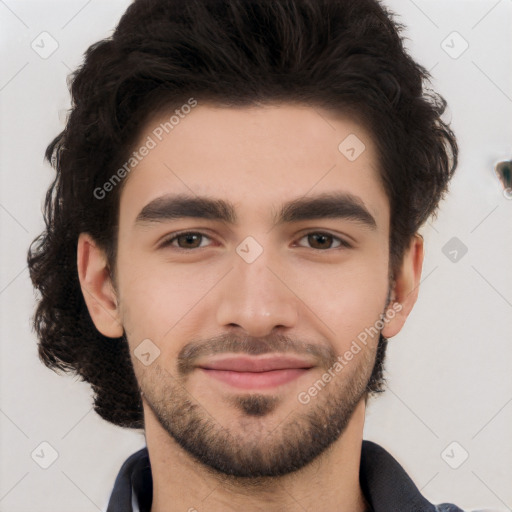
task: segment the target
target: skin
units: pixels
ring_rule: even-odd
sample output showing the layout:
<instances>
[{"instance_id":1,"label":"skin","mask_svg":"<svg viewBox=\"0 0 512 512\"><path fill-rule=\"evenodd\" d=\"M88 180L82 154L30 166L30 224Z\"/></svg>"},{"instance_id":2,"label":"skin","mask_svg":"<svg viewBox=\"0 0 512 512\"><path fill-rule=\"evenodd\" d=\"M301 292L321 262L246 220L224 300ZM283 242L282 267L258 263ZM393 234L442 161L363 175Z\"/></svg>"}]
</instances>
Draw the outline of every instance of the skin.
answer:
<instances>
[{"instance_id":1,"label":"skin","mask_svg":"<svg viewBox=\"0 0 512 512\"><path fill-rule=\"evenodd\" d=\"M238 108L222 108L200 103L131 171L121 193L116 283L111 282L105 255L88 233L81 233L78 244L78 274L91 317L99 331L110 338L127 334L135 372L143 395L146 440L152 467L154 488L152 512L187 511L310 511L363 512L366 508L358 477L365 410L365 387L373 367L378 336L370 337L359 353L306 405L296 398L322 377L335 357L346 352L355 338L391 308L390 297L402 305L381 331L388 339L400 331L416 300L423 259L422 238L414 236L390 287L389 272L390 205L379 176L377 152L369 134L355 121L313 107L285 104ZM243 390L212 378L195 365L232 352L236 344L238 354L263 346L260 357L288 353L307 359L314 366L289 383L263 389ZM375 228L347 218L320 218L275 224L273 216L287 201L341 191L357 196L376 222ZM136 223L137 215L153 199L170 194L205 196L233 203L237 223L191 217ZM349 134L356 134L367 148L352 162L337 147ZM247 263L235 249L250 235L264 251L251 263ZM133 352L147 338L161 353L146 367ZM179 440L207 448L218 462L207 463ZM140 133L138 148L169 113L153 118ZM207 237L172 239L173 234L184 230L202 233ZM320 425L313 440L306 435L315 417ZM198 357L182 359L191 345L199 348ZM210 429L209 433L191 429L193 419ZM323 432L329 440L329 446L318 446ZM316 232L335 236L326 238L305 236ZM189 365L186 372L180 372L179 360ZM294 472L285 464L297 460ZM200 247L187 248L195 240Z\"/></svg>"}]
</instances>

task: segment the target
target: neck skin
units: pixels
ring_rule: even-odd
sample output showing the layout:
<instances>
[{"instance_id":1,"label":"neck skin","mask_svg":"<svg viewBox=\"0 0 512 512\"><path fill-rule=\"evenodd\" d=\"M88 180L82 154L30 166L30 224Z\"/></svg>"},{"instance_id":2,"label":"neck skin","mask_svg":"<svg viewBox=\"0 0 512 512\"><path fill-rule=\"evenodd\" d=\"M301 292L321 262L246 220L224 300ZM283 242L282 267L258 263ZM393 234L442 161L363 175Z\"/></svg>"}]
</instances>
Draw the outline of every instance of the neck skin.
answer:
<instances>
[{"instance_id":1,"label":"neck skin","mask_svg":"<svg viewBox=\"0 0 512 512\"><path fill-rule=\"evenodd\" d=\"M368 508L359 484L359 470L365 410L365 404L363 398L356 408L345 431L335 443L309 465L291 474L267 480L260 486L248 486L238 481L230 481L228 477L214 474L194 459L177 444L161 426L148 406L144 403L146 441L151 464L153 480L153 501L151 512L169 512L179 510L194 512L223 512L243 510L249 512L302 512L306 510L322 510L328 512L365 512Z\"/></svg>"}]
</instances>

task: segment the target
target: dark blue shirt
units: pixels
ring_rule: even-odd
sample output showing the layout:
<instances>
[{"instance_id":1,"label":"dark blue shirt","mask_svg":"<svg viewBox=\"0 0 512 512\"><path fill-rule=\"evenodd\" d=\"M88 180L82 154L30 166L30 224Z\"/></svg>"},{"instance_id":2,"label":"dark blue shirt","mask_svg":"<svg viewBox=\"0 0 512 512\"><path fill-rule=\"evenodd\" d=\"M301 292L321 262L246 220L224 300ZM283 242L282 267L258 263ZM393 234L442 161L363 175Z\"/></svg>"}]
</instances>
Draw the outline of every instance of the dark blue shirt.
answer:
<instances>
[{"instance_id":1,"label":"dark blue shirt","mask_svg":"<svg viewBox=\"0 0 512 512\"><path fill-rule=\"evenodd\" d=\"M360 469L360 483L362 491L371 508L370 512L465 512L454 504L446 504L434 505L425 499L402 467L388 452L378 445L372 442L364 440L362 446ZM150 512L151 508L153 490L151 468L147 448L143 448L129 457L122 466L115 483L108 505L107 512Z\"/></svg>"}]
</instances>

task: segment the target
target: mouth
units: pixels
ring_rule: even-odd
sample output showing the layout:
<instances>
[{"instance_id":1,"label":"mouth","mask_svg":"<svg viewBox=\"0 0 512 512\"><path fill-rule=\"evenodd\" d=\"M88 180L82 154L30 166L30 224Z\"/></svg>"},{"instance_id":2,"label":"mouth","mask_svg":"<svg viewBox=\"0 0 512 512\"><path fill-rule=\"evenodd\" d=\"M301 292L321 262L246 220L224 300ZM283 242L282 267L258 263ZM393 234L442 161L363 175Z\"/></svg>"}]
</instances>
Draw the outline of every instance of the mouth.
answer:
<instances>
[{"instance_id":1,"label":"mouth","mask_svg":"<svg viewBox=\"0 0 512 512\"><path fill-rule=\"evenodd\" d=\"M207 376L235 387L243 389L261 389L270 388L286 384L304 375L314 367L311 361L287 356L257 357L226 357L198 365L199 369Z\"/></svg>"}]
</instances>

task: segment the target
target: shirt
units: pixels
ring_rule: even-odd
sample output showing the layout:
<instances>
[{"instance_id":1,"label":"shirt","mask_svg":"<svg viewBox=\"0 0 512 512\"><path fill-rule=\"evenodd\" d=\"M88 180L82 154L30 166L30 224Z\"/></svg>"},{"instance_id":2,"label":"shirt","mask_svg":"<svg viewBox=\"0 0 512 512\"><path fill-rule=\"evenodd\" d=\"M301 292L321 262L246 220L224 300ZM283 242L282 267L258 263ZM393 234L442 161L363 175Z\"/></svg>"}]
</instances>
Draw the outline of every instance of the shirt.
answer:
<instances>
[{"instance_id":1,"label":"shirt","mask_svg":"<svg viewBox=\"0 0 512 512\"><path fill-rule=\"evenodd\" d=\"M362 447L359 478L362 492L371 508L369 512L464 512L461 508L449 503L434 505L421 495L418 489L402 467L388 452L377 444L363 439ZM129 457L122 466L116 479L106 512L150 512L152 501L153 486L150 462L147 448L143 448Z\"/></svg>"}]
</instances>

